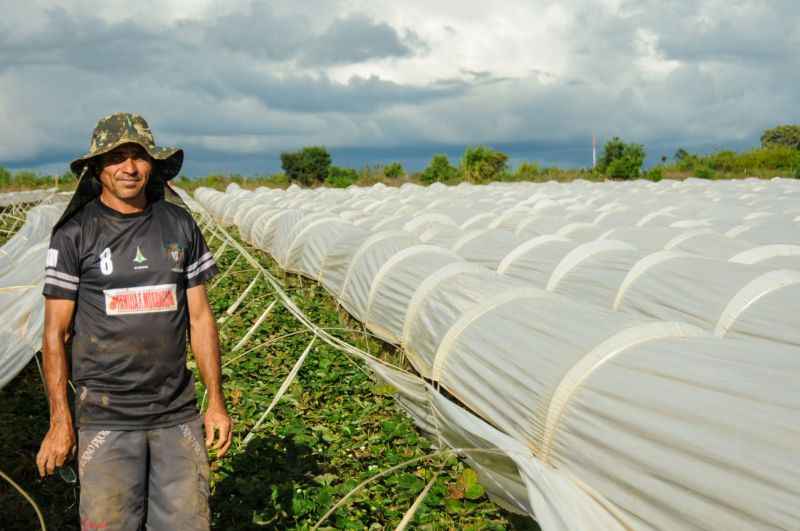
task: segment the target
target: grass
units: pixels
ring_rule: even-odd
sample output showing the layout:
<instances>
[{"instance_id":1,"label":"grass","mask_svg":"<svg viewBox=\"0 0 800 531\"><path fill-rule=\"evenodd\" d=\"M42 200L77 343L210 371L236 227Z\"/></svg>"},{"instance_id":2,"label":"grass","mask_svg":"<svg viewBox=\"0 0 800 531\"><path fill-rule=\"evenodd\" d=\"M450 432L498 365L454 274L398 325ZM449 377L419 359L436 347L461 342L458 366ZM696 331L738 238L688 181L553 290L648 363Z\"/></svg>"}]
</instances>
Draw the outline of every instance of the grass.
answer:
<instances>
[{"instance_id":1,"label":"grass","mask_svg":"<svg viewBox=\"0 0 800 531\"><path fill-rule=\"evenodd\" d=\"M260 282L244 305L220 326L224 364L224 390L235 425L235 441L228 456L211 464L213 529L230 530L261 529L308 529L338 500L361 481L404 461L433 453L432 444L395 405L391 388L372 380L360 362L354 362L332 348L317 342L291 387L246 450L239 443L251 429L310 340L290 314L278 304L244 350L289 334L295 334L239 357L230 350L273 298L267 287ZM443 460L424 460L369 485L329 519L323 527L342 529L394 529L433 475L441 471L412 524L417 529L469 529L474 530L539 529L532 520L506 512L490 501L482 487L475 482L475 474L461 461L451 458ZM0 467L30 492L44 510L49 529L77 530L77 488L54 476L40 481L35 472L35 456L48 424L47 404L34 362L0 392L0 425L6 427L0 458ZM253 254L282 281L299 306L322 328L358 328L319 284L281 272L270 258L254 249ZM254 275L240 260L230 273L210 289L210 299L216 314L221 315L247 286ZM0 482L0 512L3 516L3 529L36 529L34 510L4 482ZM402 356L390 345L344 331L331 331L358 346L402 363ZM218 259L222 271L236 259L235 251L227 250ZM203 390L198 383L198 398Z\"/></svg>"}]
</instances>

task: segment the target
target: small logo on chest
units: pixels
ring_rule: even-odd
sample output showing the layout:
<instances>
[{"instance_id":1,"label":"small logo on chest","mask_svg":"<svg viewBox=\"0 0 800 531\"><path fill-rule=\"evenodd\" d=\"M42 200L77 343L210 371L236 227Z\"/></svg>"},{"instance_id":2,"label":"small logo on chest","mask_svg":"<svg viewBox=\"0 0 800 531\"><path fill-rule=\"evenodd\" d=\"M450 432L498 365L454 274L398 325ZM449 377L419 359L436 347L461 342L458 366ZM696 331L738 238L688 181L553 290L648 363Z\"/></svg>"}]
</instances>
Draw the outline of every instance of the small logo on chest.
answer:
<instances>
[{"instance_id":1,"label":"small logo on chest","mask_svg":"<svg viewBox=\"0 0 800 531\"><path fill-rule=\"evenodd\" d=\"M141 265L148 260L143 254L139 246L137 246L136 250L136 254L134 258L133 257L133 262L138 265L134 266L134 270L148 269L149 265Z\"/></svg>"},{"instance_id":2,"label":"small logo on chest","mask_svg":"<svg viewBox=\"0 0 800 531\"><path fill-rule=\"evenodd\" d=\"M173 265L171 271L181 273L184 271L183 266L185 255L185 250L181 246L176 243L173 243L168 245L166 249L168 257L172 261Z\"/></svg>"}]
</instances>

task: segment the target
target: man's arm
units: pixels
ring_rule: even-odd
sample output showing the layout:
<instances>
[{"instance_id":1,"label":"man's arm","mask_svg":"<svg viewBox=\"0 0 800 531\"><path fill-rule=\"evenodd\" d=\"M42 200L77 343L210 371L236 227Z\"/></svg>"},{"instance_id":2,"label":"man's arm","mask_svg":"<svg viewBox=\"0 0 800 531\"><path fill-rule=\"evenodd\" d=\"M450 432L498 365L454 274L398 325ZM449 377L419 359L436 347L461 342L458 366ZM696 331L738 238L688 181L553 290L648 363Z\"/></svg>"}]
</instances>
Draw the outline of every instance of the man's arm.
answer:
<instances>
[{"instance_id":1,"label":"man's arm","mask_svg":"<svg viewBox=\"0 0 800 531\"><path fill-rule=\"evenodd\" d=\"M75 306L74 300L49 298L45 299L45 315L43 339L43 370L49 402L50 416L50 427L43 441L36 459L37 466L41 477L54 473L56 468L62 466L75 450L75 438L67 395L68 367L65 347Z\"/></svg>"},{"instance_id":2,"label":"man's arm","mask_svg":"<svg viewBox=\"0 0 800 531\"><path fill-rule=\"evenodd\" d=\"M221 364L216 324L207 297L205 287L202 283L187 290L191 347L194 354L201 377L207 389L208 397L208 407L204 420L206 436L206 446L218 450L218 457L224 456L232 442L232 423L226 409L221 382Z\"/></svg>"}]
</instances>

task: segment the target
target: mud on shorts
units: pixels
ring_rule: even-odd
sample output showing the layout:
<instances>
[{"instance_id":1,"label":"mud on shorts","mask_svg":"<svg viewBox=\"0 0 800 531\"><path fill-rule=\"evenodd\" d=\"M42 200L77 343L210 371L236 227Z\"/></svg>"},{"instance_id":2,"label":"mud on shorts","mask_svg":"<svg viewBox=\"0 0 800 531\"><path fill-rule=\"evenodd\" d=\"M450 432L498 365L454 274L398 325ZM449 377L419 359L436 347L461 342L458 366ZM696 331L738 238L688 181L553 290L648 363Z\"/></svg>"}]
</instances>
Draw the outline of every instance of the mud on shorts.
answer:
<instances>
[{"instance_id":1,"label":"mud on shorts","mask_svg":"<svg viewBox=\"0 0 800 531\"><path fill-rule=\"evenodd\" d=\"M141 431L119 431L79 429L78 467L81 486L80 497L81 531L105 530L110 531L157 531L208 530L210 526L208 499L209 494L207 454L204 445L202 421L200 417L192 421L172 427Z\"/></svg>"}]
</instances>

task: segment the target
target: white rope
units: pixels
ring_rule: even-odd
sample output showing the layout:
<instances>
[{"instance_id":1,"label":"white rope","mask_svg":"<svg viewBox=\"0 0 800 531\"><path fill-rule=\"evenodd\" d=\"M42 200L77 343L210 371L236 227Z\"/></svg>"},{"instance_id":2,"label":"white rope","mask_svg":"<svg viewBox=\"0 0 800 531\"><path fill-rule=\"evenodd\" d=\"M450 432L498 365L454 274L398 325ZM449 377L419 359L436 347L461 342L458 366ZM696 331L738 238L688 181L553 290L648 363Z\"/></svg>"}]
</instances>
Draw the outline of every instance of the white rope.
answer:
<instances>
[{"instance_id":1,"label":"white rope","mask_svg":"<svg viewBox=\"0 0 800 531\"><path fill-rule=\"evenodd\" d=\"M411 522L421 506L423 501L438 478L441 472L443 467L441 467L436 472L423 490L416 499L415 501L405 514L403 518L394 531L405 531L408 526Z\"/></svg>"},{"instance_id":2,"label":"white rope","mask_svg":"<svg viewBox=\"0 0 800 531\"><path fill-rule=\"evenodd\" d=\"M241 339L233 348L231 352L235 352L241 349L248 342L251 337L256 331L263 323L277 302L277 299L271 302L266 309Z\"/></svg>"},{"instance_id":3,"label":"white rope","mask_svg":"<svg viewBox=\"0 0 800 531\"><path fill-rule=\"evenodd\" d=\"M266 411L261 416L257 422L242 442L241 448L246 447L252 439L257 431L280 399L284 394L294 380L296 376L303 364L317 337L313 337L311 341L295 364L287 377L282 384Z\"/></svg>"},{"instance_id":4,"label":"white rope","mask_svg":"<svg viewBox=\"0 0 800 531\"><path fill-rule=\"evenodd\" d=\"M0 476L4 479L22 495L26 500L32 506L36 513L42 531L46 531L47 528L44 519L43 515L39 507L30 495L20 486L1 470L0 471Z\"/></svg>"}]
</instances>

